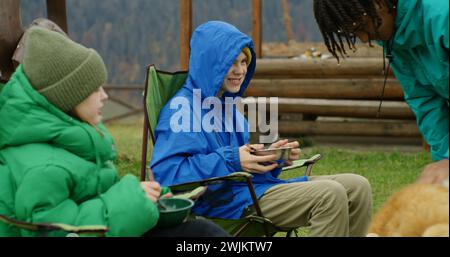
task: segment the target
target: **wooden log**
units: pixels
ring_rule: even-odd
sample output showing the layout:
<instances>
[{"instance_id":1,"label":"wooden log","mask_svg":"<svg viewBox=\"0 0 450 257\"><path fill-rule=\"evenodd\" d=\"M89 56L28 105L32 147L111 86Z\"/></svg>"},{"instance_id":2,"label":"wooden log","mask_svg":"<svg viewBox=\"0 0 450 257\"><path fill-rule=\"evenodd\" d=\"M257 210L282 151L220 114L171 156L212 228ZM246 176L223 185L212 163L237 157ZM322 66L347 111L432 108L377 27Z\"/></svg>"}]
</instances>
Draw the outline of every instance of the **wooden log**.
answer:
<instances>
[{"instance_id":1,"label":"wooden log","mask_svg":"<svg viewBox=\"0 0 450 257\"><path fill-rule=\"evenodd\" d=\"M318 116L337 117L368 118L376 118L380 102L376 100L337 100L315 99L281 98L278 98L278 113L294 113ZM414 120L415 116L414 115L406 103L401 101L384 101L381 108L379 118L384 119L393 119ZM245 98L242 103L247 104L254 102L252 98ZM266 106L266 111L270 112L271 109L268 103Z\"/></svg>"},{"instance_id":2,"label":"wooden log","mask_svg":"<svg viewBox=\"0 0 450 257\"><path fill-rule=\"evenodd\" d=\"M279 121L279 134L304 135L339 135L346 136L350 135L355 136L372 136L395 137L420 137L421 135L415 122L404 122L406 121L392 122L336 122L314 121Z\"/></svg>"},{"instance_id":3,"label":"wooden log","mask_svg":"<svg viewBox=\"0 0 450 257\"><path fill-rule=\"evenodd\" d=\"M336 59L312 60L288 59L261 59L257 60L256 70L254 77L255 79L268 78L272 79L279 78L299 78L303 79L308 78L384 78L383 71L383 60L380 58L350 58L342 61L340 65L338 65Z\"/></svg>"},{"instance_id":4,"label":"wooden log","mask_svg":"<svg viewBox=\"0 0 450 257\"><path fill-rule=\"evenodd\" d=\"M21 36L23 32L20 13L20 1L16 0L1 0L0 3L0 80L5 81L9 80L11 75L14 70L14 66L11 59Z\"/></svg>"},{"instance_id":5,"label":"wooden log","mask_svg":"<svg viewBox=\"0 0 450 257\"><path fill-rule=\"evenodd\" d=\"M299 113L320 116L343 117L366 118L376 118L379 107L379 101L369 101L347 100L334 100L312 99L279 99L279 104L278 109L279 113ZM415 116L405 102L400 102L384 101L381 108L379 118L390 119L405 119L414 120Z\"/></svg>"},{"instance_id":6,"label":"wooden log","mask_svg":"<svg viewBox=\"0 0 450 257\"><path fill-rule=\"evenodd\" d=\"M307 98L340 99L379 99L383 88L384 79L253 79L245 92L245 96L250 96L261 97L259 96L272 97ZM397 80L390 78L387 82L384 94L384 99L389 100L403 100L403 92Z\"/></svg>"},{"instance_id":7,"label":"wooden log","mask_svg":"<svg viewBox=\"0 0 450 257\"><path fill-rule=\"evenodd\" d=\"M254 48L256 55L257 59L262 57L262 0L252 0L252 36L254 44Z\"/></svg>"},{"instance_id":8,"label":"wooden log","mask_svg":"<svg viewBox=\"0 0 450 257\"><path fill-rule=\"evenodd\" d=\"M180 65L182 70L187 70L189 66L190 46L190 41L192 30L192 0L179 0L180 24L180 61Z\"/></svg>"},{"instance_id":9,"label":"wooden log","mask_svg":"<svg viewBox=\"0 0 450 257\"><path fill-rule=\"evenodd\" d=\"M64 32L68 33L67 19L66 2L65 0L47 0L47 13L48 19L56 23Z\"/></svg>"}]
</instances>

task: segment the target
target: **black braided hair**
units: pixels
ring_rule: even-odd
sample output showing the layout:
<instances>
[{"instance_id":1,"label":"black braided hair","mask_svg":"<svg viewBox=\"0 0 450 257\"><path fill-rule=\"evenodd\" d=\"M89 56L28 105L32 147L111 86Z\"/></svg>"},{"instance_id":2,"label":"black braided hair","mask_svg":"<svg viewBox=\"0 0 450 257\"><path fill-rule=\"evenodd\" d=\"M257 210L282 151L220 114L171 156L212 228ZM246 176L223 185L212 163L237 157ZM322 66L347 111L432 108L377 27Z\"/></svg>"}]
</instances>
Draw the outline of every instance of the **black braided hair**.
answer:
<instances>
[{"instance_id":1,"label":"black braided hair","mask_svg":"<svg viewBox=\"0 0 450 257\"><path fill-rule=\"evenodd\" d=\"M355 24L361 24L365 15L372 21L376 29L381 25L381 20L375 8L375 1L384 2L391 13L394 11L396 0L314 0L314 10L315 18L318 24L324 40L324 42L328 49L339 62L339 53L344 59L347 54L345 47L345 42L349 49L355 51L356 49L355 45L356 37L350 29L355 27Z\"/></svg>"}]
</instances>

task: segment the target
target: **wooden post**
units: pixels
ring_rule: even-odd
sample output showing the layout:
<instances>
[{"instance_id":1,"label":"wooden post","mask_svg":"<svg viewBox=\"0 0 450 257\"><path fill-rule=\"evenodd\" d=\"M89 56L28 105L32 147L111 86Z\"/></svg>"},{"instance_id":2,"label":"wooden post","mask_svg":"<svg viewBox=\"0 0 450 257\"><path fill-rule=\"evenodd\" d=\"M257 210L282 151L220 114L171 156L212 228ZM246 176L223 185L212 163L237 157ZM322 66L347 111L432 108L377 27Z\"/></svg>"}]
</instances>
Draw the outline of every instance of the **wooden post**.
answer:
<instances>
[{"instance_id":1,"label":"wooden post","mask_svg":"<svg viewBox=\"0 0 450 257\"><path fill-rule=\"evenodd\" d=\"M48 19L56 23L64 32L68 33L67 19L66 8L66 1L64 0L47 0L47 13Z\"/></svg>"},{"instance_id":2,"label":"wooden post","mask_svg":"<svg viewBox=\"0 0 450 257\"><path fill-rule=\"evenodd\" d=\"M252 0L252 36L254 43L255 47L255 51L257 58L261 58L262 56L262 0Z\"/></svg>"},{"instance_id":3,"label":"wooden post","mask_svg":"<svg viewBox=\"0 0 450 257\"><path fill-rule=\"evenodd\" d=\"M13 64L11 59L18 42L23 32L20 13L20 1L16 0L1 0L0 3L0 71L0 79L4 82L8 81L10 76L14 70Z\"/></svg>"},{"instance_id":4,"label":"wooden post","mask_svg":"<svg viewBox=\"0 0 450 257\"><path fill-rule=\"evenodd\" d=\"M182 70L188 70L189 65L190 49L190 39L192 31L192 0L179 0L180 16L180 65Z\"/></svg>"},{"instance_id":5,"label":"wooden post","mask_svg":"<svg viewBox=\"0 0 450 257\"><path fill-rule=\"evenodd\" d=\"M424 151L429 152L430 152L430 147L424 138L422 138L422 146Z\"/></svg>"},{"instance_id":6,"label":"wooden post","mask_svg":"<svg viewBox=\"0 0 450 257\"><path fill-rule=\"evenodd\" d=\"M291 19L289 13L289 9L288 0L281 0L284 16L284 22L286 33L287 33L288 43L294 40L294 35L291 24Z\"/></svg>"}]
</instances>

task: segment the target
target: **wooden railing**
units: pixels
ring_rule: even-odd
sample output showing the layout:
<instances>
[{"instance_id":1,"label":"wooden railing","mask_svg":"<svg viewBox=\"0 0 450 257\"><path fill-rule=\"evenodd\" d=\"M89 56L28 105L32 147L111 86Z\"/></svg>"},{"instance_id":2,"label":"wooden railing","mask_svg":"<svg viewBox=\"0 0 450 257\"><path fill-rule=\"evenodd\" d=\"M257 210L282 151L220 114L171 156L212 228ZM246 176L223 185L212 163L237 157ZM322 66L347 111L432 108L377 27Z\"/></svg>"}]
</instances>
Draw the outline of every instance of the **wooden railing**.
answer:
<instances>
[{"instance_id":1,"label":"wooden railing","mask_svg":"<svg viewBox=\"0 0 450 257\"><path fill-rule=\"evenodd\" d=\"M120 105L126 110L124 114L114 115L104 120L105 123L116 121L138 114L143 113L143 99L139 100L135 104L128 102L125 100L115 96L113 96L112 92L121 91L136 91L140 94L144 89L144 85L105 85L104 88L108 94L108 99L113 102Z\"/></svg>"}]
</instances>

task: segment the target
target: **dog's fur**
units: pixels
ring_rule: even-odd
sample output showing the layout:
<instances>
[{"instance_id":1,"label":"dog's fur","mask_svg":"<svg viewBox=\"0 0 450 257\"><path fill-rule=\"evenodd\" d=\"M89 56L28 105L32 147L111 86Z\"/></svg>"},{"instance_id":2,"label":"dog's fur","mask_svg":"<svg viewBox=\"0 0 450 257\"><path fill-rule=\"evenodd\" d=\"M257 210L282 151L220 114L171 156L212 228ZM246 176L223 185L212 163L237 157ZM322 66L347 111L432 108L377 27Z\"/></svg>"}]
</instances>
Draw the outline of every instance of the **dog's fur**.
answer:
<instances>
[{"instance_id":1,"label":"dog's fur","mask_svg":"<svg viewBox=\"0 0 450 257\"><path fill-rule=\"evenodd\" d=\"M384 205L374 217L370 226L368 236L404 236L408 237L427 236L449 236L449 192L448 187L438 185L424 184L412 184L395 193Z\"/></svg>"}]
</instances>

